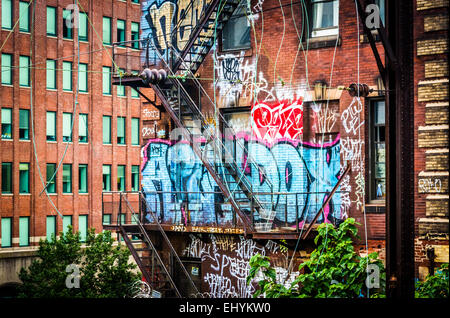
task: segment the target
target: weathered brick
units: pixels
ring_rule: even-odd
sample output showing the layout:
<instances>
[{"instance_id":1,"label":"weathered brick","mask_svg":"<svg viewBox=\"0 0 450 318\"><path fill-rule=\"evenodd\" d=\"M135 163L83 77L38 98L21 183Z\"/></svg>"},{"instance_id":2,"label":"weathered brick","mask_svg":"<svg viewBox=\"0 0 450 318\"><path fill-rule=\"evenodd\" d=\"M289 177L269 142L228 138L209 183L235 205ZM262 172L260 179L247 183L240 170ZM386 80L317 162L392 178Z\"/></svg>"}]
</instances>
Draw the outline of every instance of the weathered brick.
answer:
<instances>
[{"instance_id":1,"label":"weathered brick","mask_svg":"<svg viewBox=\"0 0 450 318\"><path fill-rule=\"evenodd\" d=\"M419 127L418 136L418 144L419 148L448 148L448 131L449 125L435 125L433 126L425 126Z\"/></svg>"},{"instance_id":2,"label":"weathered brick","mask_svg":"<svg viewBox=\"0 0 450 318\"><path fill-rule=\"evenodd\" d=\"M426 199L426 216L429 217L448 217L449 197L448 195L428 195Z\"/></svg>"},{"instance_id":3,"label":"weathered brick","mask_svg":"<svg viewBox=\"0 0 450 318\"><path fill-rule=\"evenodd\" d=\"M437 80L423 81L419 82L418 87L418 102L435 101L445 101L449 99L449 95L448 91L449 85L449 79L440 79L442 80Z\"/></svg>"},{"instance_id":4,"label":"weathered brick","mask_svg":"<svg viewBox=\"0 0 450 318\"><path fill-rule=\"evenodd\" d=\"M448 7L449 5L449 1L447 0L417 0L417 9L418 11L431 9L436 8Z\"/></svg>"},{"instance_id":5,"label":"weathered brick","mask_svg":"<svg viewBox=\"0 0 450 318\"><path fill-rule=\"evenodd\" d=\"M425 112L425 123L428 125L433 125L448 124L449 120L449 104L444 102L440 102L442 103L431 103L426 105Z\"/></svg>"},{"instance_id":6,"label":"weathered brick","mask_svg":"<svg viewBox=\"0 0 450 318\"><path fill-rule=\"evenodd\" d=\"M448 236L449 231L448 227L449 225L449 221L448 219L440 218L423 218L419 219L419 235L423 236L430 235L443 235L447 234Z\"/></svg>"},{"instance_id":7,"label":"weathered brick","mask_svg":"<svg viewBox=\"0 0 450 318\"><path fill-rule=\"evenodd\" d=\"M427 32L443 30L447 30L448 28L449 18L448 20L448 15L440 14L441 15L429 16L425 16L424 19L424 31Z\"/></svg>"},{"instance_id":8,"label":"weathered brick","mask_svg":"<svg viewBox=\"0 0 450 318\"><path fill-rule=\"evenodd\" d=\"M417 42L417 55L420 56L427 55L442 54L448 52L448 39L446 38L440 38L436 39L422 40Z\"/></svg>"},{"instance_id":9,"label":"weathered brick","mask_svg":"<svg viewBox=\"0 0 450 318\"><path fill-rule=\"evenodd\" d=\"M431 150L427 150L426 153L426 170L429 171L447 171L448 169L449 157L449 153L448 149L435 149Z\"/></svg>"},{"instance_id":10,"label":"weathered brick","mask_svg":"<svg viewBox=\"0 0 450 318\"><path fill-rule=\"evenodd\" d=\"M419 173L418 178L418 193L436 193L441 194L448 193L448 175L449 177L448 170L444 172L423 172Z\"/></svg>"},{"instance_id":11,"label":"weathered brick","mask_svg":"<svg viewBox=\"0 0 450 318\"><path fill-rule=\"evenodd\" d=\"M448 65L448 61L443 60L439 60L435 61L433 60L431 61L426 61L425 64L425 77L428 78L432 78L445 77L449 75Z\"/></svg>"}]
</instances>

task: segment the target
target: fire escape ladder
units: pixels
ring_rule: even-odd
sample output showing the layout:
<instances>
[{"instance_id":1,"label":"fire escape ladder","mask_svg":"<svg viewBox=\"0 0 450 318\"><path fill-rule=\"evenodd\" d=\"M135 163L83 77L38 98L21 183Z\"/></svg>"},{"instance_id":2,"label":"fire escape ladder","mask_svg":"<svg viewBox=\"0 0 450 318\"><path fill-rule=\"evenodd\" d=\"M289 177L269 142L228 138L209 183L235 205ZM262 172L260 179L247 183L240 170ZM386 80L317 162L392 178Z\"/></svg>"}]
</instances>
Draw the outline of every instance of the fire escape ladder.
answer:
<instances>
[{"instance_id":1,"label":"fire escape ladder","mask_svg":"<svg viewBox=\"0 0 450 318\"><path fill-rule=\"evenodd\" d=\"M182 296L175 283L170 273L140 220L137 220L135 216L137 215L126 197L127 196L120 195L119 208L120 212L122 212L122 201L125 201L126 208L130 210L134 219L134 223L131 225L122 224L119 217L119 229L125 243L130 251L145 279L151 286L155 290L162 293L166 296L175 296L181 298ZM135 235L139 236L144 244L144 247L139 249L135 248L129 237L131 235Z\"/></svg>"},{"instance_id":2,"label":"fire escape ladder","mask_svg":"<svg viewBox=\"0 0 450 318\"><path fill-rule=\"evenodd\" d=\"M178 70L184 71L188 70L183 67L183 62L189 62L189 70L195 73L207 55L214 43L215 35L221 31L241 2L241 0L211 0L206 6L197 22L192 28L188 39L184 41L180 39L182 34L192 25L193 17L197 14L199 9L198 4L202 4L204 1L196 0L191 1L175 26L171 34L171 43L177 43L179 55L178 57L172 56L172 69L175 74Z\"/></svg>"}]
</instances>

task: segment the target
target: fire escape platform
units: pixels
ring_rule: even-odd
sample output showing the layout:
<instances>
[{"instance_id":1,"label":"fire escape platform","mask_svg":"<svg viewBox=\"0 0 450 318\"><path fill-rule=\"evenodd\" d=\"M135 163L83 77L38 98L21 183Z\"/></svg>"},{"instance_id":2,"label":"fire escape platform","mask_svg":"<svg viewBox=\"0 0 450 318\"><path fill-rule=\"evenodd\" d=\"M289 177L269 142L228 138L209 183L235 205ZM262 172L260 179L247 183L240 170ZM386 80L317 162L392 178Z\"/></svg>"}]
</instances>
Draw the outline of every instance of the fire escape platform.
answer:
<instances>
[{"instance_id":1,"label":"fire escape platform","mask_svg":"<svg viewBox=\"0 0 450 318\"><path fill-rule=\"evenodd\" d=\"M136 87L150 87L144 83L141 77L137 76L125 76L121 78L118 76L113 76L112 79L112 84L115 85L129 86Z\"/></svg>"},{"instance_id":2,"label":"fire escape platform","mask_svg":"<svg viewBox=\"0 0 450 318\"><path fill-rule=\"evenodd\" d=\"M245 234L243 228L231 227L198 226L187 225L189 226L173 224L160 224L165 232L186 233L201 233L218 234L241 235ZM257 232L247 233L248 236L254 239L271 240L283 239L286 240L297 240L302 232L298 232L290 228L281 228L275 232L275 230L266 232ZM124 224L123 227L127 233L137 233L139 230L137 224ZM158 226L155 224L142 224L146 231L158 231ZM117 231L120 225L103 225L104 230ZM307 237L302 239L309 239L315 236L313 233L320 224L313 224L311 233Z\"/></svg>"}]
</instances>

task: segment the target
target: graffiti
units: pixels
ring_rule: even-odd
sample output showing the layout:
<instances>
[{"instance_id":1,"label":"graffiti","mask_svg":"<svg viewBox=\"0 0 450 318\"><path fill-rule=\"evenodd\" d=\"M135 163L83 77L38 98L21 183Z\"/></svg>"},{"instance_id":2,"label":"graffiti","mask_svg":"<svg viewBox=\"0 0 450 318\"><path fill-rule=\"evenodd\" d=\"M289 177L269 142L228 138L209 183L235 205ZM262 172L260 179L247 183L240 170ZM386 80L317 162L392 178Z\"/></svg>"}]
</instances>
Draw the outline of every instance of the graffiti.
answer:
<instances>
[{"instance_id":1,"label":"graffiti","mask_svg":"<svg viewBox=\"0 0 450 318\"><path fill-rule=\"evenodd\" d=\"M142 111L142 116L141 114L142 120L159 120L160 118L160 111L156 110L151 110L147 108L144 108Z\"/></svg>"},{"instance_id":2,"label":"graffiti","mask_svg":"<svg viewBox=\"0 0 450 318\"><path fill-rule=\"evenodd\" d=\"M357 135L360 131L361 128L365 121L361 121L361 114L363 110L363 106L359 98L355 98L347 109L343 111L341 116L342 124L346 132L350 134Z\"/></svg>"},{"instance_id":3,"label":"graffiti","mask_svg":"<svg viewBox=\"0 0 450 318\"><path fill-rule=\"evenodd\" d=\"M437 178L422 178L418 180L419 193L440 193L442 189L442 183L441 179Z\"/></svg>"},{"instance_id":4,"label":"graffiti","mask_svg":"<svg viewBox=\"0 0 450 318\"><path fill-rule=\"evenodd\" d=\"M351 175L346 175L343 179L340 186L341 191L340 195L341 203L341 215L344 220L348 217L351 204L350 193L351 193L350 176ZM341 167L341 175L342 175L345 169L345 167Z\"/></svg>"},{"instance_id":5,"label":"graffiti","mask_svg":"<svg viewBox=\"0 0 450 318\"><path fill-rule=\"evenodd\" d=\"M144 126L142 129L141 133L143 138L150 137L154 137L155 135L155 127L153 126Z\"/></svg>"},{"instance_id":6,"label":"graffiti","mask_svg":"<svg viewBox=\"0 0 450 318\"><path fill-rule=\"evenodd\" d=\"M339 117L338 113L334 110L327 108L329 107L322 108L320 103L312 105L314 125L313 123L312 128L315 133L325 133L332 132L335 125Z\"/></svg>"},{"instance_id":7,"label":"graffiti","mask_svg":"<svg viewBox=\"0 0 450 318\"><path fill-rule=\"evenodd\" d=\"M245 133L235 135L238 142L246 146L234 153L234 160L240 164L241 171L253 186L253 191L265 210L276 211L274 225L287 223L294 227L296 220L311 220L337 182L340 174L340 150L339 135L333 143L324 144L320 146L293 140L281 139L272 144L251 137ZM148 193L147 198L148 204L161 218L163 222L187 225L183 212L188 212L190 225L196 227L219 224L227 226L233 224L233 216L231 205L224 200L223 196L216 193L218 186L188 143L182 142L171 143L165 140L150 140L143 149L142 184L144 191ZM340 207L340 194L338 190L329 203L328 222L340 222L342 218ZM239 193L239 185L228 183L230 192L238 191L234 197L246 200L245 194ZM199 145L204 154L209 152L211 141L204 141ZM246 159L248 155L256 159L256 164L249 166ZM243 207L244 213L251 213L248 208ZM321 216L317 222L323 222L325 217ZM163 191L157 195L153 193ZM224 180L231 181L230 177ZM257 215L255 221L259 220Z\"/></svg>"},{"instance_id":8,"label":"graffiti","mask_svg":"<svg viewBox=\"0 0 450 318\"><path fill-rule=\"evenodd\" d=\"M254 11L254 12L258 12L262 11L262 6L264 2L264 0L258 0L256 5L253 7Z\"/></svg>"},{"instance_id":9,"label":"graffiti","mask_svg":"<svg viewBox=\"0 0 450 318\"><path fill-rule=\"evenodd\" d=\"M187 43L192 31L201 15L211 0L199 0L194 2L192 7L189 6L190 0L154 0L142 3L142 17L141 21L142 29L141 39L151 39L162 55L169 45L173 45L177 50L182 50ZM171 34L174 28L178 23L180 23L176 33L172 39Z\"/></svg>"},{"instance_id":10,"label":"graffiti","mask_svg":"<svg viewBox=\"0 0 450 318\"><path fill-rule=\"evenodd\" d=\"M207 293L209 297L225 298L250 298L256 289L254 282L248 285L246 279L249 273L250 269L249 261L251 257L258 253L264 256L269 255L274 259L287 259L288 254L286 249L282 251L279 245L272 241L265 246L260 246L254 241L250 239L246 239L242 236L227 236L210 234L208 238L202 239L194 235L190 235L190 240L181 255L188 257L193 257L201 259L202 264L203 282L208 291ZM286 279L286 286L292 282L298 274L298 272L289 273L284 267L279 266L275 266L278 281L282 282Z\"/></svg>"},{"instance_id":11,"label":"graffiti","mask_svg":"<svg viewBox=\"0 0 450 318\"><path fill-rule=\"evenodd\" d=\"M303 118L302 99L299 99L292 102L284 101L274 104L256 103L252 108L251 115L253 131L254 135L261 139L271 143L275 140L282 138L294 139L298 139L303 132Z\"/></svg>"}]
</instances>

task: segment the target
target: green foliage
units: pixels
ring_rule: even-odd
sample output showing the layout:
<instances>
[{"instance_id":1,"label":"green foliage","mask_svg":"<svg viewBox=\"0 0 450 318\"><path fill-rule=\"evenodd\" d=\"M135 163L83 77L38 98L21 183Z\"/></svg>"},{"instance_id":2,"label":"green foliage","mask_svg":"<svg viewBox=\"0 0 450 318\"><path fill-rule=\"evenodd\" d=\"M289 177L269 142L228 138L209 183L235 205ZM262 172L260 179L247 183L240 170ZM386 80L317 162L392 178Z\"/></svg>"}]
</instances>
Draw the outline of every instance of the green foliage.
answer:
<instances>
[{"instance_id":1,"label":"green foliage","mask_svg":"<svg viewBox=\"0 0 450 318\"><path fill-rule=\"evenodd\" d=\"M420 281L416 282L415 298L448 298L449 294L449 274L448 263L444 263L434 275L428 275L423 283Z\"/></svg>"},{"instance_id":2,"label":"green foliage","mask_svg":"<svg viewBox=\"0 0 450 318\"><path fill-rule=\"evenodd\" d=\"M310 259L299 266L300 274L288 288L276 280L275 270L271 267L269 258L256 254L250 261L250 268L247 284L257 278L258 273L264 277L258 281L259 289L255 292L254 297L262 296L269 298L277 297L320 298L340 297L351 298L362 296L383 297L379 292L383 290L385 283L385 275L383 263L378 258L378 253L372 253L365 257L361 257L354 251L353 240L357 235L357 224L353 218L348 218L336 229L330 224L321 224L318 228L318 233L314 241L317 247L310 255ZM376 290L372 289L369 291L365 284L367 277L369 263L378 266L380 273L380 287Z\"/></svg>"},{"instance_id":3,"label":"green foliage","mask_svg":"<svg viewBox=\"0 0 450 318\"><path fill-rule=\"evenodd\" d=\"M28 268L22 268L19 274L22 284L19 291L19 297L42 298L52 298L57 297L68 298L87 298L124 297L132 283L140 278L132 271L137 267L128 261L130 254L129 250L122 245L114 246L114 241L109 230L96 235L94 229L89 230L84 247L81 245L79 232L73 233L70 226L64 235L61 231L59 239L54 238L50 241L40 241L37 257ZM71 264L76 264L80 271L80 288L66 288L66 279L73 271L66 272L66 267Z\"/></svg>"}]
</instances>

